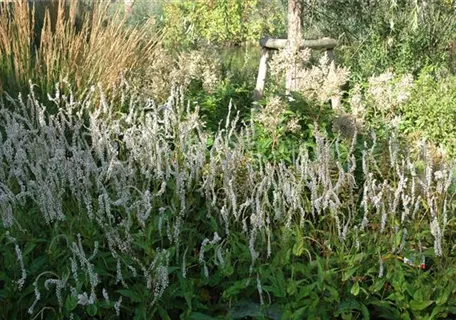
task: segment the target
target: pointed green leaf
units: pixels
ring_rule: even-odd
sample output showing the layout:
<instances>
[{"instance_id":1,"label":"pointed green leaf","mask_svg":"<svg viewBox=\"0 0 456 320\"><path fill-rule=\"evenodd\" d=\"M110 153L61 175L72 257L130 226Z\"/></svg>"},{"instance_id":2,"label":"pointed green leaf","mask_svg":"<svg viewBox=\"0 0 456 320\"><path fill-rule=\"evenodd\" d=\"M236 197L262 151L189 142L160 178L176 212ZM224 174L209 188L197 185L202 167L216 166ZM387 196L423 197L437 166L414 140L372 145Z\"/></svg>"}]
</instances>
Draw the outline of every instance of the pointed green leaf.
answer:
<instances>
[{"instance_id":1,"label":"pointed green leaf","mask_svg":"<svg viewBox=\"0 0 456 320\"><path fill-rule=\"evenodd\" d=\"M131 290L125 289L118 289L120 290L115 291L123 296L130 298L133 302L141 302L141 296L136 292Z\"/></svg>"},{"instance_id":2,"label":"pointed green leaf","mask_svg":"<svg viewBox=\"0 0 456 320\"><path fill-rule=\"evenodd\" d=\"M421 311L425 309L433 303L435 301L430 300L426 301L422 301L412 300L410 303L410 308L414 311Z\"/></svg>"},{"instance_id":3,"label":"pointed green leaf","mask_svg":"<svg viewBox=\"0 0 456 320\"><path fill-rule=\"evenodd\" d=\"M360 288L359 283L360 282L355 282L352 287L350 291L352 295L353 294L355 296L357 296L359 293Z\"/></svg>"},{"instance_id":4,"label":"pointed green leaf","mask_svg":"<svg viewBox=\"0 0 456 320\"><path fill-rule=\"evenodd\" d=\"M96 304L91 304L86 307L87 314L93 317L94 316L97 314L98 309Z\"/></svg>"}]
</instances>

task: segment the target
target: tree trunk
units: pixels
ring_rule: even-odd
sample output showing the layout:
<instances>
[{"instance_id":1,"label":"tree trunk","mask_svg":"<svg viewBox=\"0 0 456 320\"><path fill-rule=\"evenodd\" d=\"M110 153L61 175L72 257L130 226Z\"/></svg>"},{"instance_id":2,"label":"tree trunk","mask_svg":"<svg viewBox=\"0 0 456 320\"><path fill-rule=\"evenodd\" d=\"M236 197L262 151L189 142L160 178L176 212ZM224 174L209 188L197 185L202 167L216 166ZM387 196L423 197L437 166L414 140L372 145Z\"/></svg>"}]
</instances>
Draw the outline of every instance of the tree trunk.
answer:
<instances>
[{"instance_id":1,"label":"tree trunk","mask_svg":"<svg viewBox=\"0 0 456 320\"><path fill-rule=\"evenodd\" d=\"M295 54L299 50L300 42L302 39L302 32L301 21L302 5L301 0L288 0L288 32L287 36L288 40L288 45L291 50L292 54ZM286 89L287 93L294 90L296 87L296 82L295 80L298 66L294 65L290 65L287 71L286 78Z\"/></svg>"}]
</instances>

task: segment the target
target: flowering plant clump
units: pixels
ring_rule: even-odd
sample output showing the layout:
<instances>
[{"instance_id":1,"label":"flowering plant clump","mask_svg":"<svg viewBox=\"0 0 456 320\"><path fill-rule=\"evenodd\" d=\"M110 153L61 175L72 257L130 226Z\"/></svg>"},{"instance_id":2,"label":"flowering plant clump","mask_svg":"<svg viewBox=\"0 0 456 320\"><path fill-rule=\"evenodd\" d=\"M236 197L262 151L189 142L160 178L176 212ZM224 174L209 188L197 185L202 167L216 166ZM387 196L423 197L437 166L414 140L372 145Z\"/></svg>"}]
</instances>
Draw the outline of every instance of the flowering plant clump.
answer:
<instances>
[{"instance_id":1,"label":"flowering plant clump","mask_svg":"<svg viewBox=\"0 0 456 320\"><path fill-rule=\"evenodd\" d=\"M257 119L267 131L272 132L276 131L281 123L281 119L284 115L286 110L286 106L282 100L281 102L281 98L276 96L270 99L266 105L262 108L257 116Z\"/></svg>"},{"instance_id":2,"label":"flowering plant clump","mask_svg":"<svg viewBox=\"0 0 456 320\"><path fill-rule=\"evenodd\" d=\"M342 94L342 86L347 82L349 73L348 69L343 67L338 66L332 61L330 61L328 55L322 54L316 65L310 65L310 60L312 56L310 49L297 50L287 47L272 57L270 64L271 72L278 80L282 78L286 70L291 67L296 68L295 77L295 87L293 90L301 94L310 101L319 105L325 104L332 99L340 99Z\"/></svg>"},{"instance_id":3,"label":"flowering plant clump","mask_svg":"<svg viewBox=\"0 0 456 320\"><path fill-rule=\"evenodd\" d=\"M201 80L204 90L209 93L212 93L221 80L221 63L219 55L218 55L215 47L205 46L199 50L195 50L181 54L178 63L179 69L175 71L176 75L175 78L178 79L181 77L181 81L177 81L184 85L188 84L191 80Z\"/></svg>"},{"instance_id":4,"label":"flowering plant clump","mask_svg":"<svg viewBox=\"0 0 456 320\"><path fill-rule=\"evenodd\" d=\"M395 76L392 72L387 72L378 76L374 76L369 79L367 94L376 109L386 115L394 115L400 105L402 105L409 99L413 85L413 78L410 74L406 74L400 77Z\"/></svg>"},{"instance_id":5,"label":"flowering plant clump","mask_svg":"<svg viewBox=\"0 0 456 320\"><path fill-rule=\"evenodd\" d=\"M114 310L119 316L135 309L135 303L144 303L144 312L163 312L168 297L187 286L201 271L204 287L221 278L232 279L234 263L246 270L244 274L250 281L243 283L238 290L253 288L260 302L265 303L271 282L263 263L278 263L273 256L287 249L278 239L292 235L294 256L309 256L310 260L327 258L336 254L336 250L359 252L365 248L375 248L381 257L391 252L401 254L412 248L418 254L435 257L446 256L450 250L445 237L453 217L452 204L454 193L453 163L443 163L439 168L433 167L428 150L424 149L424 167L416 165L410 154L401 152L394 138L390 138L390 151L383 154L390 169L387 174L379 170L378 146L375 136L365 141L361 153L355 152L357 132L345 126L346 118L334 122L344 139L331 139L316 123L314 133L315 145L311 152L307 147L300 147L290 163L257 159L251 147L256 135L255 126L240 126L238 117L230 117L217 133L211 134L204 130L197 110L186 106L182 90L174 89L167 102L161 105L129 95L126 83L117 89L116 96L130 107L127 114L114 113L110 97L104 95L101 88L91 88L89 96L79 101L56 92L48 102L66 106L53 115L46 114L44 105L34 95L32 85L28 96L8 97L0 104L0 191L2 251L17 261L4 267L12 294L23 292L28 300L27 312L34 317L48 307L63 315L103 314ZM50 239L43 248L39 242L30 248L26 239L36 238ZM370 268L388 268L388 262L382 258ZM327 240L310 230L330 230ZM276 114L282 110L280 100L275 98L273 109ZM98 96L99 108L94 108L92 95ZM229 285L222 294L227 298L233 289ZM310 233L309 239L301 235L307 229ZM183 287L176 289L176 281L181 281ZM267 125L270 117L262 120Z\"/></svg>"},{"instance_id":6,"label":"flowering plant clump","mask_svg":"<svg viewBox=\"0 0 456 320\"><path fill-rule=\"evenodd\" d=\"M201 81L202 89L207 93L213 93L222 82L222 63L216 47L206 45L198 50L185 51L181 53L176 57L168 50L161 47L157 48L153 54L154 63L146 67L133 77L133 82L140 92L144 95L149 96L161 101L165 101L173 86L177 85L188 88L192 81Z\"/></svg>"}]
</instances>

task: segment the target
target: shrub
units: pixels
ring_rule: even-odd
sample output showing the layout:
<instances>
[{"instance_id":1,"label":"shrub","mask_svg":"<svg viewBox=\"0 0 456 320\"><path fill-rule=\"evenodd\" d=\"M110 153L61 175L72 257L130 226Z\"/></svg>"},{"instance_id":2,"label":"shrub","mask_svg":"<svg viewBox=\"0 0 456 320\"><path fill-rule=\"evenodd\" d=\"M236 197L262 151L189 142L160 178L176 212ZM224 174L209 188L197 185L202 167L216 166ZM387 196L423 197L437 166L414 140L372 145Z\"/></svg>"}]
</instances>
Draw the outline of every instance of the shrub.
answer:
<instances>
[{"instance_id":1,"label":"shrub","mask_svg":"<svg viewBox=\"0 0 456 320\"><path fill-rule=\"evenodd\" d=\"M257 41L266 34L275 35L284 33L284 11L281 5L276 1L240 0L231 1L227 0L216 1L205 0L196 2L192 1L169 2L163 3L163 27L166 32L165 42L172 48L193 46L199 41L203 40L219 44L225 43L234 44L240 44L247 41Z\"/></svg>"},{"instance_id":2,"label":"shrub","mask_svg":"<svg viewBox=\"0 0 456 320\"><path fill-rule=\"evenodd\" d=\"M388 68L393 68L394 72L418 74L420 70L429 65L437 67L449 67L448 45L453 42L455 33L456 9L449 1L414 1L410 0L398 1L370 1L350 0L348 1L320 1L303 5L306 17L303 21L305 25L303 29L307 31L306 37L312 37L331 36L339 40L336 57L347 66L350 66L352 72L365 78L384 72Z\"/></svg>"},{"instance_id":3,"label":"shrub","mask_svg":"<svg viewBox=\"0 0 456 320\"><path fill-rule=\"evenodd\" d=\"M402 131L412 139L415 140L427 139L434 144L446 150L452 156L456 156L456 151L454 147L456 143L456 127L455 123L456 111L455 105L456 99L456 90L455 88L456 80L454 76L442 77L437 77L427 71L423 71L415 82L414 89L408 102L401 109L402 118L401 127Z\"/></svg>"},{"instance_id":4,"label":"shrub","mask_svg":"<svg viewBox=\"0 0 456 320\"><path fill-rule=\"evenodd\" d=\"M379 75L370 77L366 83L356 85L350 92L346 101L347 111L353 115L358 123L368 130L375 130L378 136L387 136L392 129L399 134L403 140L415 145L424 140L440 149L439 153L446 153L450 156L454 156L454 149L455 137L453 133L455 128L454 123L455 111L453 106L456 98L454 91L454 77L438 73L426 67L416 79L410 74L397 75L389 71Z\"/></svg>"},{"instance_id":5,"label":"shrub","mask_svg":"<svg viewBox=\"0 0 456 320\"><path fill-rule=\"evenodd\" d=\"M132 83L138 93L142 96L151 98L158 102L163 102L167 100L169 93L173 87L179 86L185 89L185 98L191 106L198 105L200 108L200 114L205 123L207 128L214 132L218 129L220 123L225 121L229 111L228 105L232 104L233 108L241 112L241 118L245 120L250 116L250 107L252 100L253 85L251 83L251 69L244 68L250 61L246 57L244 63L238 61L232 62L225 51L225 57L220 52L220 47L205 45L196 50L183 51L178 53L159 47L154 53L154 64L147 67L134 75ZM239 65L233 66L234 62Z\"/></svg>"}]
</instances>

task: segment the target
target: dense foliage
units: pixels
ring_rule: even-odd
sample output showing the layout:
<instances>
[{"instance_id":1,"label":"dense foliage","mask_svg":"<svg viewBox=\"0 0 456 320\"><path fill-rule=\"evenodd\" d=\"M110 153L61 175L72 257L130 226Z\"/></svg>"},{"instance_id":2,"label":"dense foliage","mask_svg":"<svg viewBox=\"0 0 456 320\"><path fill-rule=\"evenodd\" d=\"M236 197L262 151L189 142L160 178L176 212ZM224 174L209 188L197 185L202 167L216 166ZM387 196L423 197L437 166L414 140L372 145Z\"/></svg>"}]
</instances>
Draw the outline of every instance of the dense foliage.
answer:
<instances>
[{"instance_id":1,"label":"dense foliage","mask_svg":"<svg viewBox=\"0 0 456 320\"><path fill-rule=\"evenodd\" d=\"M256 41L265 34L278 35L285 33L285 22L283 18L284 7L276 1L242 0L185 1L171 1L163 3L163 27L169 33L165 40L170 45L185 46L194 45L201 41L230 44L241 44L248 41Z\"/></svg>"},{"instance_id":2,"label":"dense foliage","mask_svg":"<svg viewBox=\"0 0 456 320\"><path fill-rule=\"evenodd\" d=\"M281 50L271 55L266 93L260 102L251 100L259 56L254 41L265 35L280 36L286 32L285 1L138 1L129 12L118 3L61 0L48 15L37 15L24 0L0 7L0 319L113 319L442 319L456 315L454 276L456 272L455 229L456 205L454 105L455 99L452 53L454 6L451 1L304 1L304 29L307 37L331 36L340 39L334 64L321 52ZM285 93L284 73L290 64L297 67L295 92Z\"/></svg>"}]
</instances>

